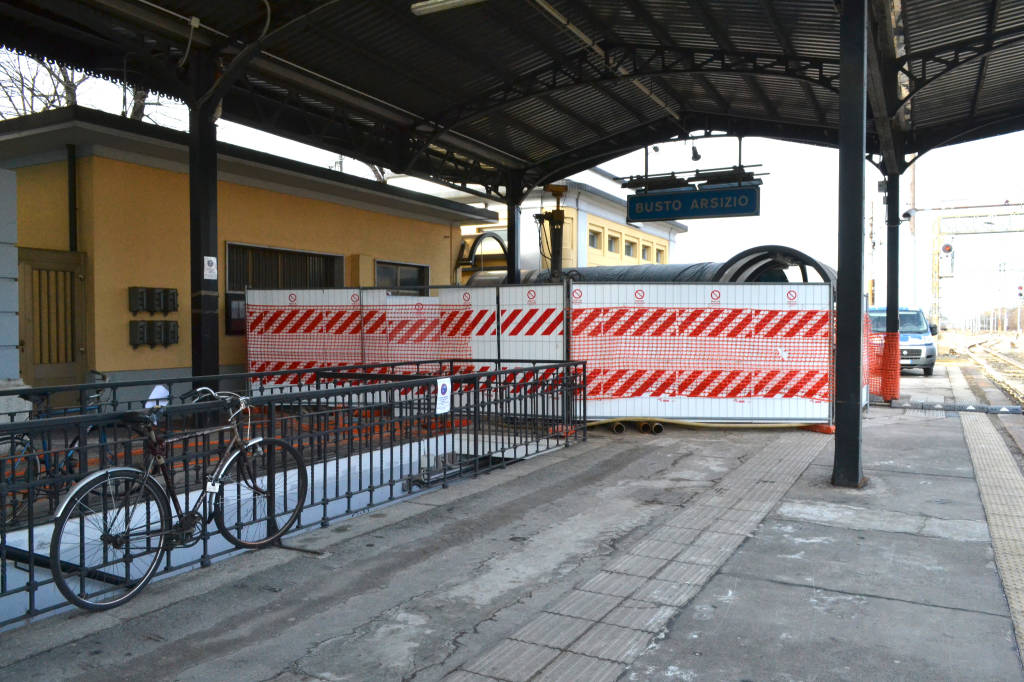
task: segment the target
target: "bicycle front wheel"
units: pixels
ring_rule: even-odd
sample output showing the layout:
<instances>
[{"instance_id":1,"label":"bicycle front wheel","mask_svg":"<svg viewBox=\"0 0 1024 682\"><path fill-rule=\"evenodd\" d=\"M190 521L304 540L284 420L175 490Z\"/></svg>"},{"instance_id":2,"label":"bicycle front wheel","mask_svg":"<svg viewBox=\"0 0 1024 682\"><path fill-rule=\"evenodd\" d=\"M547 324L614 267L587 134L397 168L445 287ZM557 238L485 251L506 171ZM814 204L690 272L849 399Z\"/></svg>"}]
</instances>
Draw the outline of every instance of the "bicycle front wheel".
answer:
<instances>
[{"instance_id":1,"label":"bicycle front wheel","mask_svg":"<svg viewBox=\"0 0 1024 682\"><path fill-rule=\"evenodd\" d=\"M122 470L111 472L92 481L72 493L55 523L50 549L51 570L55 584L68 601L86 610L104 610L120 605L133 597L144 587L157 571L171 523L171 516L166 495L155 480L141 471Z\"/></svg>"},{"instance_id":2,"label":"bicycle front wheel","mask_svg":"<svg viewBox=\"0 0 1024 682\"><path fill-rule=\"evenodd\" d=\"M274 439L265 439L230 454L224 464L215 501L215 521L222 535L235 545L244 548L257 548L270 544L286 533L297 520L304 505L308 482L308 475L300 454L289 443Z\"/></svg>"}]
</instances>

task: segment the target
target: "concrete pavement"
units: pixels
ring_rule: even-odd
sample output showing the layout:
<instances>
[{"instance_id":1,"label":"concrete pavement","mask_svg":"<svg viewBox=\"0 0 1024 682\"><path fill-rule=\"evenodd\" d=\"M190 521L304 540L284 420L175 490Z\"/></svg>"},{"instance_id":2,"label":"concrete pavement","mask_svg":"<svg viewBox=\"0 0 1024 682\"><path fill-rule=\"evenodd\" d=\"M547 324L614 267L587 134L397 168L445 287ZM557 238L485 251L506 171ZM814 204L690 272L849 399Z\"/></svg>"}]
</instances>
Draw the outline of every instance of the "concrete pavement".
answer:
<instances>
[{"instance_id":1,"label":"concrete pavement","mask_svg":"<svg viewBox=\"0 0 1024 682\"><path fill-rule=\"evenodd\" d=\"M289 544L308 551L264 550L155 583L125 607L99 614L70 611L0 635L0 678L373 680L830 679L1023 679L1012 617L1021 613L1024 530L1012 500L1020 477L1020 417L871 407L864 421L864 468L870 484L860 491L830 487L832 437L789 429L669 429L661 436L594 431L588 442L290 538ZM939 367L934 377L903 377L903 396L950 403L1000 399L977 374L953 365Z\"/></svg>"}]
</instances>

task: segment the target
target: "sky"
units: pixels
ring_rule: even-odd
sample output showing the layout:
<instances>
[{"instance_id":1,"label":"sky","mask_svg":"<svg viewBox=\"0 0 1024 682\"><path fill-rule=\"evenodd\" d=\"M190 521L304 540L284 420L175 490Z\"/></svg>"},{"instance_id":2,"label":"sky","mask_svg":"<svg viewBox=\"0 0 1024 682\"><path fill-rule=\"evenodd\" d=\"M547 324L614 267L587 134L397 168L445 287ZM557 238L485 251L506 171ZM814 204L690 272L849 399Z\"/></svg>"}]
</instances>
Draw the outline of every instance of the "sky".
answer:
<instances>
[{"instance_id":1,"label":"sky","mask_svg":"<svg viewBox=\"0 0 1024 682\"><path fill-rule=\"evenodd\" d=\"M795 248L835 268L837 261L838 150L823 147L749 137L742 144L742 163L762 177L761 214L755 217L690 220L688 233L677 236L669 259L676 263L723 261L745 249L774 243ZM948 207L1024 202L1024 184L1020 179L1017 160L1024 154L1024 132L932 150L914 162L915 196L910 196L911 172L904 173L901 182L900 213L913 206L924 210L915 217L916 228L912 234L908 223L901 228L901 304L932 309L932 259L937 245L931 233L938 218L952 214ZM932 313L966 318L987 307L1016 304L1016 282L1024 283L1024 235L955 236L955 276L941 280L943 308ZM647 150L650 174L727 167L739 162L739 145L736 138L720 137L686 142L668 142ZM882 177L872 165L865 163L865 281L876 280L876 300L885 301L885 207L877 186ZM221 120L218 124L218 139L319 166L338 168L339 155ZM124 91L115 83L88 80L80 93L81 104L120 114ZM182 104L165 102L146 109L155 123L183 130L187 128L187 111ZM603 164L601 168L619 177L644 173L644 151L640 150ZM572 177L625 198L626 191L590 172ZM341 162L344 172L369 178L374 177L366 164L347 158ZM417 179L396 179L391 182L430 193L432 185ZM696 163L691 156L694 143L702 157ZM1024 216L1018 216L1019 226L1024 230Z\"/></svg>"}]
</instances>

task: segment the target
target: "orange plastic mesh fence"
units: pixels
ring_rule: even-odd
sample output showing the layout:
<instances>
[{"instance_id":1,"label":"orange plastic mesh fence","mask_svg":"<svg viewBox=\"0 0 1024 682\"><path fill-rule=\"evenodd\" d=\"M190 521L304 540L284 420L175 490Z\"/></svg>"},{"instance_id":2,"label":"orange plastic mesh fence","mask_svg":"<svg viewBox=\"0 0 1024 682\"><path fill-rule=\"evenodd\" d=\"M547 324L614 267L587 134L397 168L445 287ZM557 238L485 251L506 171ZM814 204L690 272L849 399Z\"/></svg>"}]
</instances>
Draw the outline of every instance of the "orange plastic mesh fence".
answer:
<instances>
[{"instance_id":1,"label":"orange plastic mesh fence","mask_svg":"<svg viewBox=\"0 0 1024 682\"><path fill-rule=\"evenodd\" d=\"M363 364L473 357L471 339L482 334L494 334L494 313L468 311L464 306L416 303L379 306L339 305L307 306L248 304L247 309L247 351L249 372L259 372ZM314 380L313 372L302 375L294 375L281 379L289 383L308 383ZM467 364L458 368L462 373L485 369L485 365Z\"/></svg>"},{"instance_id":2,"label":"orange plastic mesh fence","mask_svg":"<svg viewBox=\"0 0 1024 682\"><path fill-rule=\"evenodd\" d=\"M769 310L746 308L678 307L623 307L575 307L572 312L572 360L587 360L588 399L699 397L728 398L807 398L817 401L830 400L830 313L826 310Z\"/></svg>"},{"instance_id":3,"label":"orange plastic mesh fence","mask_svg":"<svg viewBox=\"0 0 1024 682\"><path fill-rule=\"evenodd\" d=\"M866 379L870 393L887 401L899 399L900 395L900 357L899 332L871 332L869 323L865 332L865 353L864 364Z\"/></svg>"}]
</instances>

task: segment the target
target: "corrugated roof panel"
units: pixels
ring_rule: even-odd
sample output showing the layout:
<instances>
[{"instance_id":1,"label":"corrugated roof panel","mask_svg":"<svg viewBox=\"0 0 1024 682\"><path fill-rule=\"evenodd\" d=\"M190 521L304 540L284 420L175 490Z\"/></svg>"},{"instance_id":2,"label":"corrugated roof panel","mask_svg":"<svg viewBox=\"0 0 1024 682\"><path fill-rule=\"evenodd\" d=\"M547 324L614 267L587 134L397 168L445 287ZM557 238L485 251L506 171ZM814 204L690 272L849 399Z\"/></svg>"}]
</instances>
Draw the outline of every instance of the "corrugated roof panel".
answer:
<instances>
[{"instance_id":1,"label":"corrugated roof panel","mask_svg":"<svg viewBox=\"0 0 1024 682\"><path fill-rule=\"evenodd\" d=\"M922 126L949 122L968 116L977 78L977 63L950 72L941 78L933 87L922 90L912 101L911 125L915 128Z\"/></svg>"},{"instance_id":2,"label":"corrugated roof panel","mask_svg":"<svg viewBox=\"0 0 1024 682\"><path fill-rule=\"evenodd\" d=\"M839 15L832 0L776 0L772 4L777 16L787 32L796 54L810 58L822 58L839 59Z\"/></svg>"},{"instance_id":3,"label":"corrugated roof panel","mask_svg":"<svg viewBox=\"0 0 1024 682\"><path fill-rule=\"evenodd\" d=\"M993 0L902 0L903 22L907 53L928 51L956 42L960 42L984 36L987 32L988 10Z\"/></svg>"},{"instance_id":4,"label":"corrugated roof panel","mask_svg":"<svg viewBox=\"0 0 1024 682\"><path fill-rule=\"evenodd\" d=\"M782 52L780 40L767 18L764 8L760 3L747 0L721 0L714 3L707 2L709 12L727 38L729 44L735 51L774 54Z\"/></svg>"},{"instance_id":5,"label":"corrugated roof panel","mask_svg":"<svg viewBox=\"0 0 1024 682\"><path fill-rule=\"evenodd\" d=\"M1024 28L1024 3L1018 1L1008 0L1003 0L998 6L996 19L995 32L999 33L1017 29Z\"/></svg>"},{"instance_id":6,"label":"corrugated roof panel","mask_svg":"<svg viewBox=\"0 0 1024 682\"><path fill-rule=\"evenodd\" d=\"M388 159L413 136L411 118L454 124L463 137L441 135L433 141L441 156L449 151L477 161L501 164L501 151L530 166L582 147L591 153L595 139L611 136L620 147L625 133L638 145L654 134L672 134L665 109L625 79L565 88L568 72L585 82L619 65L600 63L593 47L558 22L537 1L490 0L426 16L415 16L408 10L412 0L272 0L272 32L303 12L315 13L267 40L264 54L245 78L254 88L234 87L229 93L235 111L284 109L299 101L302 107L279 117L262 115L268 130L303 137L359 117L376 136L353 137L343 130L322 133L325 140L344 140L365 156L367 144ZM546 0L601 50L673 45L707 55L720 49L765 55L792 53L796 58L839 60L839 14L834 0ZM815 84L807 86L792 78L719 72L712 62L702 74L676 72L643 76L641 81L674 111L747 130L834 142L838 117L837 95ZM1024 45L995 50L988 56L973 116L981 59L970 60L930 83L911 81L911 88L925 87L911 103L912 145L936 145L960 130L970 135L980 121L1013 120L1024 88ZM937 74L965 41L983 41L991 23L1002 41L1024 38L1024 0L901 0L904 14L896 32L911 53L934 57L924 66L917 60L910 65L915 76ZM259 1L211 3L207 0L147 0L130 16L112 14L105 3L92 3L90 11L110 19L110 36L125 46L138 36L169 52L156 56L173 61L184 51L188 30L168 31L144 18L150 13L186 29L189 15L202 19L201 42L222 40L207 29L228 35L233 46L253 39L262 28L264 5ZM96 72L118 61L119 54L90 54L84 42L65 49L60 40L78 41L78 27L70 17L64 34L52 27L62 16L39 8L46 3L24 3L27 15L37 11L40 21L21 24L10 35L26 34L24 50L46 53ZM175 89L141 67L137 77L148 87ZM523 91L535 92L538 81L556 89L542 96L522 97ZM788 122L799 128L792 136L780 132ZM549 78L553 66L564 69L558 79Z\"/></svg>"},{"instance_id":7,"label":"corrugated roof panel","mask_svg":"<svg viewBox=\"0 0 1024 682\"><path fill-rule=\"evenodd\" d=\"M981 90L979 94L977 109L978 115L995 113L1008 110L1019 110L1024 97L1024 81L1021 77L1021 71L1024 64L1024 47L993 54L988 58Z\"/></svg>"}]
</instances>

